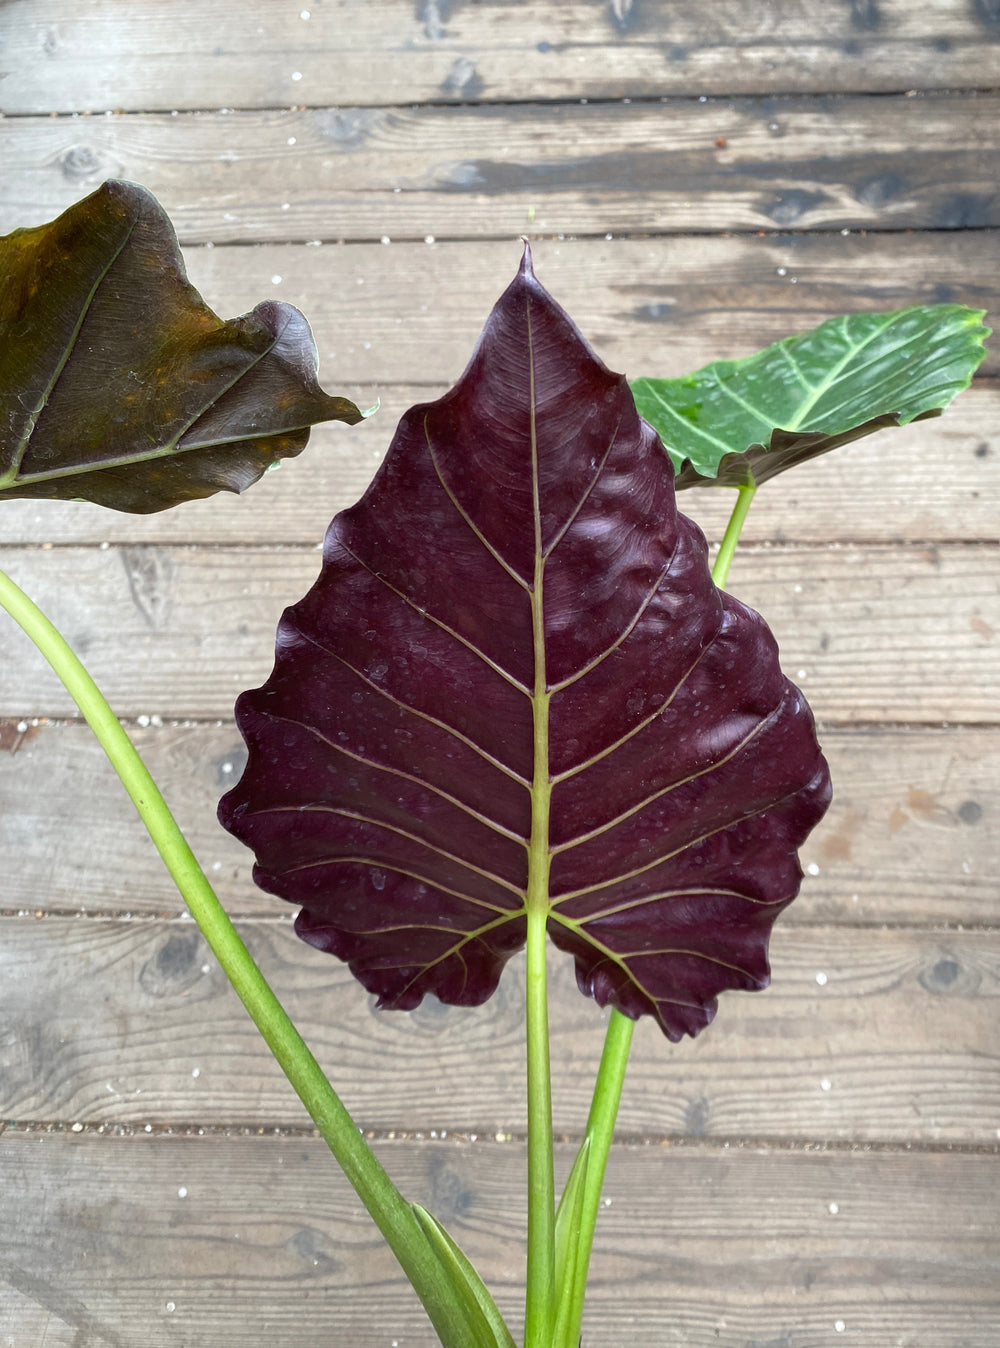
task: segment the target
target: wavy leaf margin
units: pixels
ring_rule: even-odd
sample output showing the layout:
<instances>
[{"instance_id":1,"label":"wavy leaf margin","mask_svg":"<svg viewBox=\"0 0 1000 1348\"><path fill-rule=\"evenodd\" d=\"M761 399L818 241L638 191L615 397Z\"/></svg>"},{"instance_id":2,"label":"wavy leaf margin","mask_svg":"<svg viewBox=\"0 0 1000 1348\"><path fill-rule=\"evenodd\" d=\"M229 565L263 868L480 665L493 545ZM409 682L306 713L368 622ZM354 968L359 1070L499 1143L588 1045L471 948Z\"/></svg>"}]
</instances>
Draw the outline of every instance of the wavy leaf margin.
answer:
<instances>
[{"instance_id":1,"label":"wavy leaf margin","mask_svg":"<svg viewBox=\"0 0 1000 1348\"><path fill-rule=\"evenodd\" d=\"M493 993L506 960L523 945L528 912L544 913L553 942L573 955L581 990L633 1017L649 1013L672 1040L707 1025L723 988L759 989L768 981L767 940L775 915L795 896L801 877L795 850L826 808L830 782L803 696L780 672L774 640L759 615L713 587L701 530L676 512L671 467L654 432L638 416L624 377L608 371L535 277L527 252L521 270L492 312L468 368L450 394L406 413L376 479L359 503L332 521L319 580L281 619L274 670L264 687L240 696L236 718L250 751L243 778L219 805L222 823L256 852L255 879L265 889L302 906L295 926L305 940L340 957L386 1008L413 1009L428 992L449 1003L476 1005Z\"/></svg>"},{"instance_id":2,"label":"wavy leaf margin","mask_svg":"<svg viewBox=\"0 0 1000 1348\"><path fill-rule=\"evenodd\" d=\"M985 340L991 330L982 324L985 311L947 304L833 318L804 334L788 337L746 358L714 362L689 375L674 379L638 378L630 383L639 411L659 433L677 472L676 487L758 485L794 466L883 428L936 416L968 385L985 354Z\"/></svg>"},{"instance_id":3,"label":"wavy leaf margin","mask_svg":"<svg viewBox=\"0 0 1000 1348\"><path fill-rule=\"evenodd\" d=\"M292 305L267 300L239 319L219 320L188 281L173 226L151 193L136 184L111 180L48 224L0 237L0 498L82 499L126 512L150 513L224 490L241 493L279 460L304 450L312 424L330 419L355 424L364 416L351 400L326 394L317 383L317 353L307 321Z\"/></svg>"}]
</instances>

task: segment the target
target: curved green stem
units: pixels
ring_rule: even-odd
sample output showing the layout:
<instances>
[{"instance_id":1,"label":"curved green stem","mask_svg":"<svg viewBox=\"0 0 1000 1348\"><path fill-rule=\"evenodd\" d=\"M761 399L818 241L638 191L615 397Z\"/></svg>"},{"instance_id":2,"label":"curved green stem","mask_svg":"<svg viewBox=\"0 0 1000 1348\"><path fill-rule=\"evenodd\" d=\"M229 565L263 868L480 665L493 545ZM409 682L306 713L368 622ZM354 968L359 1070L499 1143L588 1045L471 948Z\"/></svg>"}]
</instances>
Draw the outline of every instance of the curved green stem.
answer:
<instances>
[{"instance_id":1,"label":"curved green stem","mask_svg":"<svg viewBox=\"0 0 1000 1348\"><path fill-rule=\"evenodd\" d=\"M556 1289L563 1307L569 1298L570 1314L560 1314L561 1339L552 1348L578 1348L587 1273L606 1167L612 1141L635 1023L617 1011L612 1010L583 1145L587 1150L587 1164L583 1195L580 1206L581 1220L571 1290ZM742 529L757 489L755 482L740 487L712 572L712 581L719 587L725 584Z\"/></svg>"},{"instance_id":2,"label":"curved green stem","mask_svg":"<svg viewBox=\"0 0 1000 1348\"><path fill-rule=\"evenodd\" d=\"M571 1289L561 1294L569 1299L570 1308L565 1320L566 1332L552 1348L576 1348L579 1343L587 1276L602 1188L614 1132L635 1024L633 1020L612 1008L583 1144L587 1149L587 1165L581 1208L580 1228Z\"/></svg>"},{"instance_id":3,"label":"curved green stem","mask_svg":"<svg viewBox=\"0 0 1000 1348\"><path fill-rule=\"evenodd\" d=\"M472 1331L446 1274L417 1217L359 1133L358 1128L255 963L213 891L140 756L86 669L53 624L9 577L0 570L0 603L41 651L76 702L118 774L198 926L254 1022L413 1285L446 1348L491 1347L495 1341Z\"/></svg>"},{"instance_id":4,"label":"curved green stem","mask_svg":"<svg viewBox=\"0 0 1000 1348\"><path fill-rule=\"evenodd\" d=\"M722 588L725 584L747 514L757 489L757 484L752 481L737 488L737 500L728 522L716 561L712 569L712 579L717 587Z\"/></svg>"}]
</instances>

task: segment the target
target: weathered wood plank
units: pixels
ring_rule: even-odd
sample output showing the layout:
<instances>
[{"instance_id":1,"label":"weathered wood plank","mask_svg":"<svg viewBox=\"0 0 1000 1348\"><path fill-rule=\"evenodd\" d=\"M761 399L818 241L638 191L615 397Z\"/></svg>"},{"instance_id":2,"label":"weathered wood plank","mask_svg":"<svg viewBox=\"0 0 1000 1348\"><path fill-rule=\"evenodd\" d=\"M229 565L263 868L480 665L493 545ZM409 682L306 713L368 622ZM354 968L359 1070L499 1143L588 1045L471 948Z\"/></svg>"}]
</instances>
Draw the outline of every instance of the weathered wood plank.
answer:
<instances>
[{"instance_id":1,"label":"weathered wood plank","mask_svg":"<svg viewBox=\"0 0 1000 1348\"><path fill-rule=\"evenodd\" d=\"M220 725L134 727L231 907L245 915L287 911L249 893L247 856L212 825L213 801L240 766L231 693L268 672L275 615L316 573L311 541L368 480L402 406L438 393L462 368L488 309L517 266L514 243L397 244L400 238L650 232L658 239L537 240L538 272L613 366L675 374L719 355L737 355L840 311L949 299L997 309L996 197L996 96L734 101L728 97L1000 87L1000 31L994 5L963 0L830 4L784 0L753 13L733 0L560 0L547 4L304 1L310 13L257 0L203 6L16 0L0 7L0 106L14 114L129 107L144 115L0 122L0 229L48 216L112 171L143 178L163 194L188 242L268 244L188 249L193 277L225 313L247 309L265 293L297 301L314 321L328 384L377 386L387 410L357 432L324 428L314 451L249 496L140 521L69 506L7 505L2 541L57 546L10 550L10 568L52 607L125 714L227 717ZM772 992L724 999L718 1023L698 1042L673 1048L640 1027L621 1126L655 1145L614 1149L586 1342L753 1346L994 1347L1000 1327L995 1160L1000 1083L995 1042L1000 950L996 926L997 728L832 730L827 733L840 795L802 859L818 868L775 938ZM40 1348L86 1343L235 1345L254 1333L278 1344L431 1344L423 1317L363 1215L311 1137L144 1136L143 1124L302 1125L303 1116L189 923L16 917L0 924L0 1110L38 1119L138 1127L137 1137L7 1132L0 1140L0 1184L9 1218L0 1237L0 1341ZM899 539L934 545L996 539L998 351L980 385L951 418L845 450L778 483L756 505L748 538L808 544L741 553L732 586L774 619L789 665L826 719L996 720L996 549L870 547ZM524 1152L481 1139L524 1129L520 963L490 1005L472 1013L426 1006L409 1018L377 1015L344 969L294 941L286 918L243 922L251 944L369 1127L477 1130L478 1143L379 1144L388 1165L467 1242L516 1318L521 1295ZM0 755L0 848L6 857L0 906L177 915L177 905L121 792L79 724L17 728L18 718L69 707L0 621ZM557 1128L579 1132L599 1049L601 1014L580 1000L564 959L553 976ZM811 1151L821 1139L972 1144L991 1154ZM704 492L684 502L717 535L727 495ZM809 1151L739 1149L739 1135L805 1143ZM380 239L396 243L309 247L277 240ZM691 238L691 233L763 229L769 237ZM577 106L568 100L622 98L631 106Z\"/></svg>"},{"instance_id":2,"label":"weathered wood plank","mask_svg":"<svg viewBox=\"0 0 1000 1348\"><path fill-rule=\"evenodd\" d=\"M542 241L534 246L536 273L579 326L604 361L631 377L681 375L715 359L739 357L838 314L944 302L963 303L995 313L1000 307L999 235L988 230L945 233L758 236ZM336 389L426 384L430 396L459 377L493 304L515 275L521 245L513 240L391 246L361 244L339 247L264 244L253 247L189 248L185 253L190 277L217 311L227 316L247 311L268 295L302 307L315 332L325 384ZM1000 375L1000 352L992 351L980 369L984 376Z\"/></svg>"},{"instance_id":3,"label":"weathered wood plank","mask_svg":"<svg viewBox=\"0 0 1000 1348\"><path fill-rule=\"evenodd\" d=\"M0 1327L12 1343L41 1348L79 1342L238 1348L248 1334L284 1345L430 1348L435 1339L408 1287L319 1141L310 1138L158 1137L8 1133L2 1143L9 1214L0 1237L8 1278L20 1293L0 1309ZM606 1206L600 1214L584 1326L584 1345L683 1344L690 1348L807 1344L827 1348L851 1339L871 1348L930 1343L941 1348L995 1348L998 1207L992 1155L767 1151L617 1146L611 1155ZM524 1149L520 1144L382 1143L376 1150L406 1193L431 1207L473 1257L514 1328L519 1328L523 1293ZM570 1162L570 1148L556 1152L561 1176Z\"/></svg>"},{"instance_id":4,"label":"weathered wood plank","mask_svg":"<svg viewBox=\"0 0 1000 1348\"><path fill-rule=\"evenodd\" d=\"M547 3L454 5L385 0L373 7L342 0L316 0L306 11L261 0L218 0L209 24L196 0L175 0L168 6L93 0L83 7L60 0L8 0L0 59L3 105L8 113L139 108L268 107L299 103L346 103L643 97L670 94L885 91L913 88L986 88L1000 84L995 10L989 5L938 0L916 7L903 0L839 6L787 0L752 14L734 0L669 0Z\"/></svg>"},{"instance_id":5,"label":"weathered wood plank","mask_svg":"<svg viewBox=\"0 0 1000 1348\"><path fill-rule=\"evenodd\" d=\"M856 543L861 542L968 542L997 539L1000 490L1000 384L981 379L941 417L876 435L801 466L758 494L743 533L744 542ZM378 414L353 429L336 424L317 428L305 457L284 463L241 498L226 494L154 515L128 515L80 502L9 501L0 509L0 544L91 543L308 544L320 541L333 514L353 503L365 490L406 408L445 393L445 387L395 386L376 388L368 386L343 390L365 408L382 401ZM680 509L697 520L710 539L720 540L735 498L730 491L695 490L679 496Z\"/></svg>"},{"instance_id":6,"label":"weathered wood plank","mask_svg":"<svg viewBox=\"0 0 1000 1348\"><path fill-rule=\"evenodd\" d=\"M829 721L923 721L980 722L1000 720L1000 687L996 678L996 634L1000 626L997 597L999 553L991 547L845 548L833 552L790 546L744 551L731 574L729 589L764 614L781 642L785 667L807 692L819 718ZM271 668L275 626L283 608L312 585L320 564L316 549L123 548L2 551L0 563L35 599L74 645L120 716L229 717L236 693L263 681ZM9 622L0 626L0 716L17 719L74 713L68 694L21 632Z\"/></svg>"},{"instance_id":7,"label":"weathered wood plank","mask_svg":"<svg viewBox=\"0 0 1000 1348\"><path fill-rule=\"evenodd\" d=\"M652 104L522 105L315 110L68 119L16 118L0 123L0 159L5 165L5 200L0 205L0 232L49 220L110 176L142 182L160 198L185 243L267 241L424 239L425 235L504 238L521 232L579 234L692 232L790 229L957 229L1000 225L1000 96L950 94L921 97L656 102Z\"/></svg>"},{"instance_id":8,"label":"weathered wood plank","mask_svg":"<svg viewBox=\"0 0 1000 1348\"><path fill-rule=\"evenodd\" d=\"M843 312L892 309L919 303L957 302L996 312L1000 306L999 235L988 230L894 235L804 235L542 241L535 248L536 273L611 367L635 376L682 374L714 359L740 356ZM220 314L243 313L268 293L299 305L312 323L328 385L451 384L464 368L488 313L515 273L520 255L519 244L482 241L451 244L323 247L264 245L254 248L192 248L185 253L191 278ZM991 353L981 373L1000 375L1000 354Z\"/></svg>"},{"instance_id":9,"label":"weathered wood plank","mask_svg":"<svg viewBox=\"0 0 1000 1348\"><path fill-rule=\"evenodd\" d=\"M1000 935L984 932L796 928L779 926L773 938L773 986L764 994L726 994L716 1022L696 1043L673 1047L646 1021L638 1026L619 1123L623 1135L995 1143L1000 1105L1000 1067L995 1034L1000 981ZM191 922L8 918L0 926L4 1012L2 1117L13 1120L95 1124L302 1125L306 1116ZM364 1128L523 1132L526 1125L523 1078L523 958L513 961L493 999L480 1009L454 1009L429 1001L411 1015L380 1014L342 965L298 941L287 922L241 922L250 950ZM556 1131L580 1134L600 1054L604 1014L579 996L569 959L554 954L551 963L551 1038Z\"/></svg>"},{"instance_id":10,"label":"weathered wood plank","mask_svg":"<svg viewBox=\"0 0 1000 1348\"><path fill-rule=\"evenodd\" d=\"M803 863L820 869L806 875L802 895L782 919L782 924L863 923L989 924L997 922L996 877L1000 869L1000 732L979 730L827 731L822 737L834 781L834 803L803 851ZM183 905L92 733L81 724L29 726L22 733L10 722L0 726L0 854L9 858L0 903L7 911L178 914ZM228 911L234 916L275 916L292 912L251 884L251 854L218 826L214 815L219 794L237 779L246 754L237 731L230 724L128 728Z\"/></svg>"}]
</instances>

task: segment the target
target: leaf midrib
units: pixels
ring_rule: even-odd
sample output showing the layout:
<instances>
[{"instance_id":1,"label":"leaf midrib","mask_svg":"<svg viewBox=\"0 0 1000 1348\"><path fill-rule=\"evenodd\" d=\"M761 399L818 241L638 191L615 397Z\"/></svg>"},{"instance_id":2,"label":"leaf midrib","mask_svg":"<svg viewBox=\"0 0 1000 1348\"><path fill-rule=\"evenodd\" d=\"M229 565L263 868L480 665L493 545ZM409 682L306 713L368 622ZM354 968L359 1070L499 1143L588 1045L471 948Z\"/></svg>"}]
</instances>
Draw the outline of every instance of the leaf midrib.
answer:
<instances>
[{"instance_id":1,"label":"leaf midrib","mask_svg":"<svg viewBox=\"0 0 1000 1348\"><path fill-rule=\"evenodd\" d=\"M280 334L273 334L265 350L252 355L252 359L213 395L212 399L195 411L170 441L154 449L103 459L95 463L84 463L14 477L9 485L18 487L53 480L76 477L86 478L95 473L221 447L227 445L251 442L310 428L313 423L277 426L249 435L245 434L220 437L179 447L179 442L195 423L274 349ZM46 401L37 411L35 422L47 403L57 380L46 393ZM18 460L19 467L30 438L30 431ZM0 491L4 490L6 479L0 479ZM87 306L96 294L96 285Z\"/></svg>"},{"instance_id":2,"label":"leaf midrib","mask_svg":"<svg viewBox=\"0 0 1000 1348\"><path fill-rule=\"evenodd\" d=\"M76 346L80 332L98 292L137 228L138 220L133 220L119 245L110 256L91 288L85 299L61 357L57 362L37 404L30 414L25 431L15 448L10 468L0 478L0 490L34 479L19 477L19 471L39 418L47 406L57 384Z\"/></svg>"}]
</instances>

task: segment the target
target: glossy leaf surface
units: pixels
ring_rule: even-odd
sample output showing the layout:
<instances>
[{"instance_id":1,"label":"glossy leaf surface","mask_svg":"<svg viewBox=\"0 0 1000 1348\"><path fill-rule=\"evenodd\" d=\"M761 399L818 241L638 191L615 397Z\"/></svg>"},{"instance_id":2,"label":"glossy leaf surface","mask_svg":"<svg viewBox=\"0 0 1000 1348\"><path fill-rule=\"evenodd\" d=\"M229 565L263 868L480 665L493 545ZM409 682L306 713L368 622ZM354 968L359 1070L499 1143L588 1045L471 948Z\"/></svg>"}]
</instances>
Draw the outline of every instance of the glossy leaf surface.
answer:
<instances>
[{"instance_id":1,"label":"glossy leaf surface","mask_svg":"<svg viewBox=\"0 0 1000 1348\"><path fill-rule=\"evenodd\" d=\"M793 466L882 428L937 415L967 386L984 355L984 340L990 330L982 325L983 313L954 304L835 318L802 335L790 337L742 360L716 362L679 379L637 379L631 385L640 413L657 429L677 471L677 489L703 485L741 486L755 480L757 485Z\"/></svg>"},{"instance_id":2,"label":"glossy leaf surface","mask_svg":"<svg viewBox=\"0 0 1000 1348\"><path fill-rule=\"evenodd\" d=\"M307 941L339 956L386 1007L413 1009L428 992L449 1003L479 1004L494 991L505 961L523 945L529 904L545 912L553 942L574 956L580 989L634 1017L648 1012L673 1039L707 1025L720 989L763 987L770 924L800 885L796 849L826 807L829 782L804 699L780 672L774 640L759 616L711 585L703 534L675 510L672 469L653 431L637 415L627 384L598 361L569 319L537 282L528 260L499 301L460 382L445 398L406 413L380 471L360 503L337 517L328 531L320 580L281 620L274 671L264 687L240 697L236 718L250 749L245 775L220 806L223 823L257 852L257 883L302 907L296 928Z\"/></svg>"},{"instance_id":3,"label":"glossy leaf surface","mask_svg":"<svg viewBox=\"0 0 1000 1348\"><path fill-rule=\"evenodd\" d=\"M47 225L0 237L0 496L83 499L124 511L149 513L223 490L242 491L278 460L302 452L312 423L332 419L355 423L363 416L351 401L325 394L316 381L316 351L306 319L292 306L267 300L244 317L222 322L188 282L172 226L152 195L135 184L111 181Z\"/></svg>"}]
</instances>

